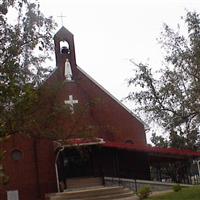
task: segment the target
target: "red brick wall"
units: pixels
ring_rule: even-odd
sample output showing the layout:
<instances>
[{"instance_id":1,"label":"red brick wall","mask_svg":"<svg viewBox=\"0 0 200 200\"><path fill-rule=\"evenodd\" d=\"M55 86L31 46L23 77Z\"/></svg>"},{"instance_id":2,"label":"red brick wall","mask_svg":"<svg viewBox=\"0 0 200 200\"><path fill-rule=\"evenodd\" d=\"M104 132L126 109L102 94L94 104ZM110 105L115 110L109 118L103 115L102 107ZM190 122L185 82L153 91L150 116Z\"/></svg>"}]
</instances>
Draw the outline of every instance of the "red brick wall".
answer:
<instances>
[{"instance_id":1,"label":"red brick wall","mask_svg":"<svg viewBox=\"0 0 200 200\"><path fill-rule=\"evenodd\" d=\"M71 121L67 119L61 119L60 123L60 127L64 129L65 134L73 133L73 137L79 137L79 133L83 132L90 127L96 127L97 132L93 132L106 140L121 142L126 142L127 140L131 140L136 144L145 144L146 142L144 128L143 124L134 117L105 92L86 76L76 68L75 53L73 41L73 35L69 35L70 45L71 45L73 54L70 58L70 60L72 67L74 82L65 82L63 73L65 58L62 56L57 59L56 63L59 67L43 86L51 87L59 82L63 86L54 100L64 105L64 100L68 99L69 95L73 95L74 98L79 100L79 105L75 107L75 113L72 117ZM3 148L7 150L6 157L4 161L6 172L10 176L10 181L8 185L0 189L0 200L6 200L6 190L19 190L20 200L36 200L43 199L45 193L54 192L56 191L56 181L54 165L55 157L52 142L48 140L35 140L18 134L13 136L3 144ZM18 161L11 160L11 152L15 149L22 151L23 155L22 159ZM60 33L55 37L59 37L64 36ZM77 111L82 109L85 111L81 113ZM72 121L76 122L71 126ZM40 115L40 108L38 108ZM70 34L68 31L66 34Z\"/></svg>"},{"instance_id":2,"label":"red brick wall","mask_svg":"<svg viewBox=\"0 0 200 200\"><path fill-rule=\"evenodd\" d=\"M96 101L96 102L92 108L92 114L95 120L102 128L102 132L100 132L100 136L102 136L106 139L112 140L119 142L125 142L128 140L132 140L136 144L146 144L146 138L144 129L144 125L117 102L110 96L106 93L92 81L86 77L83 73L79 72L79 86L90 99Z\"/></svg>"},{"instance_id":3,"label":"red brick wall","mask_svg":"<svg viewBox=\"0 0 200 200\"><path fill-rule=\"evenodd\" d=\"M77 108L81 106L84 107L90 106L88 110L79 118L77 126L81 126L86 125L90 126L91 125L95 126L98 130L98 136L102 137L106 140L121 142L125 142L129 140L136 144L146 144L146 137L144 129L144 125L135 117L124 108L116 101L80 71L76 67L74 77L74 82L64 82L63 78L61 75L62 68L58 68L56 74L51 77L48 81L50 88L54 83L58 83L58 81L63 84L62 88L57 97L62 105L64 104L64 100L69 99L68 95L73 95L74 99L79 99L79 104L74 106ZM67 132L69 121L66 120L63 124L66 126L66 132Z\"/></svg>"},{"instance_id":4,"label":"red brick wall","mask_svg":"<svg viewBox=\"0 0 200 200\"><path fill-rule=\"evenodd\" d=\"M86 111L78 117L78 121L76 123L77 134L80 127L93 125L97 127L98 131L97 132L98 136L102 137L106 140L121 142L126 142L126 140L131 140L136 144L146 144L145 136L143 124L134 117L112 98L83 74L77 70L77 74L75 82L63 83L61 90L58 93L56 100L63 104L70 94L72 94L74 98L79 100L79 107L87 107ZM56 192L56 182L54 164L54 159L55 161L53 146L51 141L42 139L40 140L36 140L17 134L19 135L12 136L9 140L5 142L4 147L7 151L6 158L4 162L6 171L10 178L9 184L3 188L4 192L1 191L0 196L0 200L6 200L6 190L19 190L20 200L34 200L43 199L45 193ZM22 151L23 157L21 160L17 161L12 160L11 153L15 149ZM65 120L61 126L65 127L66 133L70 127L69 121ZM73 117L74 119L78 111L75 106L75 113ZM53 80L55 80L56 76L50 80L53 85Z\"/></svg>"},{"instance_id":5,"label":"red brick wall","mask_svg":"<svg viewBox=\"0 0 200 200\"><path fill-rule=\"evenodd\" d=\"M125 109L116 101L89 78L77 68L75 54L73 35L66 29L62 28L58 32L55 36L55 44L56 64L58 68L54 74L48 79L47 84L50 87L55 84L59 83L63 84L62 89L58 95L58 99L60 100L60 103L64 103L64 100L68 99L68 95L73 95L73 97L79 100L79 105L83 106L83 107L90 103L90 107L88 111L80 118L78 126L82 126L83 124L96 126L98 130L98 135L106 140L110 140L120 142L126 142L127 140L131 141L136 144L146 144L146 138L143 124ZM66 57L70 61L73 74L73 78L74 82L67 82L64 77L64 68ZM68 42L71 49L71 53L69 55L60 53L59 42L65 40ZM68 126L66 126L69 122L67 120L64 124L68 129Z\"/></svg>"},{"instance_id":6,"label":"red brick wall","mask_svg":"<svg viewBox=\"0 0 200 200\"><path fill-rule=\"evenodd\" d=\"M20 200L34 200L43 199L45 193L54 192L56 191L56 182L54 164L54 154L52 142L47 140L36 140L20 135L13 135L4 143L2 148L6 151L6 155L5 159L3 163L6 170L6 174L8 175L10 179L7 185L2 187L0 191L0 200L6 200L6 190L18 190L19 194ZM20 150L22 153L22 159L17 161L13 160L11 156L11 152L16 149Z\"/></svg>"}]
</instances>

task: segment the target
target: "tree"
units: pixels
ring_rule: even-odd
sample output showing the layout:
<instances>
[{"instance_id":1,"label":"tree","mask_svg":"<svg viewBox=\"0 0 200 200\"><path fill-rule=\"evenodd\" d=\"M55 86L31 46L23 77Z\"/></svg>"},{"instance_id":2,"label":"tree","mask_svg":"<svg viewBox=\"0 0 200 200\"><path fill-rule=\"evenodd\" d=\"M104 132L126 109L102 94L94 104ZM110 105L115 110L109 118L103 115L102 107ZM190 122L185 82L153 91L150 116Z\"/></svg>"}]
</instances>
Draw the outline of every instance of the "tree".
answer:
<instances>
[{"instance_id":1,"label":"tree","mask_svg":"<svg viewBox=\"0 0 200 200\"><path fill-rule=\"evenodd\" d=\"M20 132L27 117L30 116L32 110L39 98L39 92L37 89L41 84L44 79L49 73L49 69L42 67L42 65L46 59L50 58L50 53L53 48L53 44L52 40L53 36L53 30L55 29L56 25L52 18L53 17L45 17L41 12L39 3L35 0L30 1L24 0L3 0L0 4L0 143L4 141L8 135ZM2 165L2 161L4 157L4 152L0 147L0 185L6 183L8 179L5 173Z\"/></svg>"},{"instance_id":2,"label":"tree","mask_svg":"<svg viewBox=\"0 0 200 200\"><path fill-rule=\"evenodd\" d=\"M44 138L44 137L55 140L57 139L61 140L65 140L75 138L88 138L95 137L99 129L97 125L88 123L85 119L89 114L91 106L92 107L99 102L94 99L89 102L80 105L76 105L76 111L72 114L69 103L67 106L60 98L61 95L66 88L68 83L61 80L59 82L58 80L52 84L48 84L47 80L38 90L38 97L36 101L30 107L25 114L26 118L26 122L22 124L18 129L20 133L27 134L35 138Z\"/></svg>"},{"instance_id":3,"label":"tree","mask_svg":"<svg viewBox=\"0 0 200 200\"><path fill-rule=\"evenodd\" d=\"M52 40L53 36L53 31L56 25L52 18L53 17L46 17L41 13L39 4L37 1L17 0L4 0L0 5L0 66L1 64L0 73L0 128L0 137L18 132L20 125L25 121L25 115L33 103L37 102L38 93L36 88L40 86L42 82L49 72L49 69L42 66L47 59L50 58L50 53L53 48L53 44Z\"/></svg>"},{"instance_id":4,"label":"tree","mask_svg":"<svg viewBox=\"0 0 200 200\"><path fill-rule=\"evenodd\" d=\"M157 133L152 133L151 141L155 146L160 147L166 147L164 148L168 147L168 143L167 138L166 140L163 136L157 135L155 134Z\"/></svg>"},{"instance_id":5,"label":"tree","mask_svg":"<svg viewBox=\"0 0 200 200\"><path fill-rule=\"evenodd\" d=\"M152 69L149 65L141 64L135 64L136 68L134 77L129 79L128 84L131 85L135 85L138 89L129 94L127 98L138 103L138 107L136 110L144 113L149 121L158 123L169 135L168 145L172 147L192 149L195 150L200 148L200 128L199 130L200 122L200 45L200 16L195 12L187 12L186 16L183 19L187 29L187 35L182 35L180 25L177 31L175 31L165 24L164 29L159 40L163 49L167 52L164 61L165 64L162 69L154 74L152 73ZM162 137L164 136L157 137L153 134L153 140L157 142L167 141Z\"/></svg>"},{"instance_id":6,"label":"tree","mask_svg":"<svg viewBox=\"0 0 200 200\"><path fill-rule=\"evenodd\" d=\"M53 47L53 31L56 25L52 17L46 18L40 11L38 2L33 0L31 2L26 0L5 0L0 6L0 66L0 154L0 185L6 184L10 177L7 177L3 166L3 160L6 155L1 145L9 135L16 134L25 134L31 136L34 145L35 163L36 170L38 170L37 149L37 140L45 137L49 139L55 139L63 140L62 142L68 142L67 139L83 137L92 138L96 136L98 131L98 124L90 124L86 119L90 112L90 107L98 103L96 99L83 105L78 105L75 113L71 115L70 106L64 104L60 97L62 89L67 87L67 83L62 80L52 81L46 78L49 74L50 70L44 67L44 62L50 58ZM17 21L9 23L9 20L14 14Z\"/></svg>"}]
</instances>

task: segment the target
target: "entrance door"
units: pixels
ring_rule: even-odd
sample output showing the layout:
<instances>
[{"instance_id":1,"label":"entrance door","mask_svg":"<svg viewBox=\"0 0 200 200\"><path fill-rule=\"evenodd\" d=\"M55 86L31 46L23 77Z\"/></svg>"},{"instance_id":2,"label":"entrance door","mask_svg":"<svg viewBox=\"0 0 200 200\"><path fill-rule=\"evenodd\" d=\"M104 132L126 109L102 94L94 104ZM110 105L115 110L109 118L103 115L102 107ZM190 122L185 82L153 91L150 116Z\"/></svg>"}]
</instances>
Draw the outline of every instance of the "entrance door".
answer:
<instances>
[{"instance_id":1,"label":"entrance door","mask_svg":"<svg viewBox=\"0 0 200 200\"><path fill-rule=\"evenodd\" d=\"M97 185L102 185L103 181L102 177L103 177L101 165L99 164L100 160L98 159L99 155L99 149L94 146L85 146L80 149L72 148L67 148L62 151L59 156L57 164L58 172L58 176L59 182L61 186L61 191L64 189L68 188L83 187L83 186L87 187Z\"/></svg>"},{"instance_id":2,"label":"entrance door","mask_svg":"<svg viewBox=\"0 0 200 200\"><path fill-rule=\"evenodd\" d=\"M80 149L82 150L76 149L66 149L63 156L64 172L65 180L66 178L83 177L90 177L94 175L93 163L92 154L88 149Z\"/></svg>"},{"instance_id":3,"label":"entrance door","mask_svg":"<svg viewBox=\"0 0 200 200\"><path fill-rule=\"evenodd\" d=\"M91 176L92 174L91 162L90 157L89 155L83 157L79 154L76 151L76 153L72 155L68 155L66 158L65 156L64 169L66 177L70 178L73 177L84 177Z\"/></svg>"}]
</instances>

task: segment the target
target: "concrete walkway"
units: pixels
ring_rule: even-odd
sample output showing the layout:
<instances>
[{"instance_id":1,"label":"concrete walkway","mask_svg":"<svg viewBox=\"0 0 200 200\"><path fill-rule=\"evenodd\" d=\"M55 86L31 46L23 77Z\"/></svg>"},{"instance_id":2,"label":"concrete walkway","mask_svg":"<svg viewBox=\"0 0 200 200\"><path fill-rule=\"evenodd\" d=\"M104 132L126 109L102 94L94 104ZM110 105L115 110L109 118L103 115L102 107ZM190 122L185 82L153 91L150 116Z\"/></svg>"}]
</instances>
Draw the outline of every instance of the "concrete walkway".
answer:
<instances>
[{"instance_id":1,"label":"concrete walkway","mask_svg":"<svg viewBox=\"0 0 200 200\"><path fill-rule=\"evenodd\" d=\"M163 195L174 191L172 190L166 190L164 191L158 191L152 192L150 196L158 196Z\"/></svg>"},{"instance_id":2,"label":"concrete walkway","mask_svg":"<svg viewBox=\"0 0 200 200\"><path fill-rule=\"evenodd\" d=\"M172 190L166 190L164 191L156 191L151 193L150 197L158 196L163 195L174 191ZM139 200L139 199L135 194L133 197L123 198L123 200ZM120 198L119 200L121 200Z\"/></svg>"}]
</instances>

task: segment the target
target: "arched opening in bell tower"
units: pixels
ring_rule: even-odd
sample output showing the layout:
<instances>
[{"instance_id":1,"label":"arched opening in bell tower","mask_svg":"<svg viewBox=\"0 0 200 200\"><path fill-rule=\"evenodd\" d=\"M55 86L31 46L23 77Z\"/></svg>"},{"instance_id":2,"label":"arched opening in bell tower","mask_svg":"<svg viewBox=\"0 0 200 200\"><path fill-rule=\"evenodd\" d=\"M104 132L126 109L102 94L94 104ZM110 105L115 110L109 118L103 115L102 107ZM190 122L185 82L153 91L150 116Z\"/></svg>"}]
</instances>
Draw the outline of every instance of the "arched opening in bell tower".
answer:
<instances>
[{"instance_id":1,"label":"arched opening in bell tower","mask_svg":"<svg viewBox=\"0 0 200 200\"><path fill-rule=\"evenodd\" d=\"M60 52L61 54L65 54L69 55L70 53L70 46L68 42L66 41L60 41Z\"/></svg>"}]
</instances>

